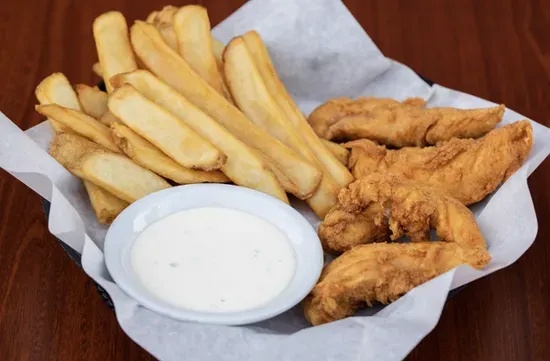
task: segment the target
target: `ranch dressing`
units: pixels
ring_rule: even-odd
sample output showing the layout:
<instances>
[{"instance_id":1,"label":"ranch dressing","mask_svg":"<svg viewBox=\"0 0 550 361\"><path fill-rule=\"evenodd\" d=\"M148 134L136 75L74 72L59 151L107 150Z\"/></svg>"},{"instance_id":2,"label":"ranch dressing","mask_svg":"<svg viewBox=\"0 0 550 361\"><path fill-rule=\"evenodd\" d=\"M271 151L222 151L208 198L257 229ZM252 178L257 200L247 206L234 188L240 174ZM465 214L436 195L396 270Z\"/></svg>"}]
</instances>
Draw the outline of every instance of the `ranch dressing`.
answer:
<instances>
[{"instance_id":1,"label":"ranch dressing","mask_svg":"<svg viewBox=\"0 0 550 361\"><path fill-rule=\"evenodd\" d=\"M131 250L131 263L134 273L147 290L161 300L171 305L195 311L214 312L232 312L252 309L267 303L283 291L291 281L295 271L295 257L293 249L284 233L270 223L259 217L237 210L226 208L205 207L181 211L153 223L138 236Z\"/></svg>"}]
</instances>

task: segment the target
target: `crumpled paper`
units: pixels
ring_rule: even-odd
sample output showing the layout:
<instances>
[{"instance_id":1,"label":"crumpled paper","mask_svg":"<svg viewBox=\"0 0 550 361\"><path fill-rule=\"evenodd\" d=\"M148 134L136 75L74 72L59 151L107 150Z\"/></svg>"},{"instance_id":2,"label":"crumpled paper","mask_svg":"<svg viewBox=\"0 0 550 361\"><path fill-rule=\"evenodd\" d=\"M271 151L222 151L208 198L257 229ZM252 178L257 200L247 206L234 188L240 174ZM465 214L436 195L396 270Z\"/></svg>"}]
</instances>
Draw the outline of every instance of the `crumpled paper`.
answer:
<instances>
[{"instance_id":1,"label":"crumpled paper","mask_svg":"<svg viewBox=\"0 0 550 361\"><path fill-rule=\"evenodd\" d=\"M140 306L123 292L112 280L105 266L102 250L106 229L96 222L81 182L70 174L45 152L52 135L48 123L43 123L24 133L0 112L0 165L51 203L49 226L50 232L81 254L84 271L104 288L114 301L118 322L130 338L161 360L265 360L396 360L404 358L436 325L449 291L515 262L533 242L537 232L537 222L526 179L550 152L550 130L534 121L534 147L522 168L491 196L473 208L478 224L487 241L493 259L484 271L476 271L467 266L458 267L416 288L390 305L362 311L357 316L316 327L309 327L299 306L270 320L251 325L235 327L205 325L176 321L156 314ZM215 36L223 41L252 29L257 30L266 42L280 76L305 114L329 98L342 96L355 97L362 95L393 98L422 97L428 101L428 106L448 106L467 108L493 106L491 102L436 85L430 87L409 68L383 56L369 37L339 0L255 0L246 4L213 30ZM316 227L319 221L303 202L295 205ZM501 125L526 118L508 109Z\"/></svg>"}]
</instances>

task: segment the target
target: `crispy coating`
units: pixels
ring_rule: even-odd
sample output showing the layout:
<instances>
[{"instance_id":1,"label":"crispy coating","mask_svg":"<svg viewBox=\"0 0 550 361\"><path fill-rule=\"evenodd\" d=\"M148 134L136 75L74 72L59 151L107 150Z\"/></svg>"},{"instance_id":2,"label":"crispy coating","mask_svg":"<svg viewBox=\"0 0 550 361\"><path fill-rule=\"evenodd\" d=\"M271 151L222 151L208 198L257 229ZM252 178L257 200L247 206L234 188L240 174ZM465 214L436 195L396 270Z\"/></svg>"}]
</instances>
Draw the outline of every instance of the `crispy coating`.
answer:
<instances>
[{"instance_id":1,"label":"crispy coating","mask_svg":"<svg viewBox=\"0 0 550 361\"><path fill-rule=\"evenodd\" d=\"M397 147L433 145L440 141L456 138L478 138L492 130L501 120L505 110L504 105L484 109L422 108L423 103L416 98L407 100L402 103L392 99L383 99L361 97L356 100L341 98L330 100L313 111L308 120L317 134L321 137L327 139L347 140L368 139L387 145Z\"/></svg>"},{"instance_id":2,"label":"crispy coating","mask_svg":"<svg viewBox=\"0 0 550 361\"><path fill-rule=\"evenodd\" d=\"M319 281L303 303L305 315L311 324L318 325L351 316L359 309L366 306L370 306L377 302L385 304L393 301L417 286L455 267L474 259L479 261L471 265L479 269L488 262L490 257L486 251L476 248L472 249L462 248L456 243L434 242L422 242L420 243L379 243L360 245L348 251L324 268Z\"/></svg>"},{"instance_id":3,"label":"crispy coating","mask_svg":"<svg viewBox=\"0 0 550 361\"><path fill-rule=\"evenodd\" d=\"M383 146L378 146L373 141L361 140L346 143L345 146L352 149L349 165L355 178L360 178L375 172L391 172L443 190L456 199L467 205L480 201L510 177L522 164L533 144L532 127L528 120L522 120L492 131L483 138L477 140L469 139L453 139L447 142L440 143L434 147L418 148L405 148L398 150L388 150Z\"/></svg>"},{"instance_id":4,"label":"crispy coating","mask_svg":"<svg viewBox=\"0 0 550 361\"><path fill-rule=\"evenodd\" d=\"M327 214L325 218L319 227L318 233L324 250L330 253L334 253L338 254L344 252L354 246L362 243L379 242L383 242L389 238L389 225L382 220L377 224L373 221L385 212L383 208L377 204L369 203L365 205L356 204L352 205L345 202L343 198L348 196L344 188L340 193L339 202Z\"/></svg>"},{"instance_id":5,"label":"crispy coating","mask_svg":"<svg viewBox=\"0 0 550 361\"><path fill-rule=\"evenodd\" d=\"M304 302L305 316L314 326L350 316L363 306L372 306L375 302L388 303L394 301L413 288L461 264L466 264L481 270L491 259L484 239L476 223L473 215L466 206L439 190L390 174L376 173L357 180L340 192L338 207L326 217L340 218L341 223L335 222L329 226L325 219L319 230L323 242L334 250L344 250L348 245L342 243L351 240L354 246L361 241L361 226L357 227L356 220L362 221L366 213L373 212L366 216L369 225L384 226L388 221L392 241L406 234L414 243L376 243L359 245L348 250L334 261L325 267L318 283ZM429 231L433 227L442 242L430 242ZM385 208L389 219L385 221ZM342 222L345 232L341 232Z\"/></svg>"},{"instance_id":6,"label":"crispy coating","mask_svg":"<svg viewBox=\"0 0 550 361\"><path fill-rule=\"evenodd\" d=\"M374 173L359 179L340 191L338 203L329 213L319 228L319 235L325 250L335 253L344 252L359 244L385 240L389 227L392 241L406 234L414 243L430 239L429 230L434 228L441 240L459 243L462 246L484 248L485 242L469 209L460 202L440 190L415 181L411 181L393 174Z\"/></svg>"}]
</instances>

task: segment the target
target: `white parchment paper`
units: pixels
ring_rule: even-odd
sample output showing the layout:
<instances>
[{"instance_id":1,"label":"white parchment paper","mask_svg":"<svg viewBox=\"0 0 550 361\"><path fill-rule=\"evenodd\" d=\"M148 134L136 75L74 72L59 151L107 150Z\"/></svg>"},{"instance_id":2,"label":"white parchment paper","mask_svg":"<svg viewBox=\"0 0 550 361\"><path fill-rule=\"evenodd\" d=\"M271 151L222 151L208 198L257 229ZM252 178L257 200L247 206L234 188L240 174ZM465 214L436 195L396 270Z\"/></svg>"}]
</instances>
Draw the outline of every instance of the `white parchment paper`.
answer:
<instances>
[{"instance_id":1,"label":"white parchment paper","mask_svg":"<svg viewBox=\"0 0 550 361\"><path fill-rule=\"evenodd\" d=\"M155 314L139 306L114 284L106 269L102 251L105 228L97 223L80 181L71 175L45 152L52 135L48 124L43 123L24 133L0 112L0 166L51 202L49 229L53 234L82 254L82 264L86 273L107 290L114 301L117 319L124 330L132 339L161 360L239 360L300 360L305 361L336 360L398 360L406 356L435 326L450 290L511 264L519 258L534 241L537 231L537 223L526 179L550 152L550 130L534 121L534 147L523 167L493 194L472 210L488 243L492 261L484 271L476 271L466 266L462 266L418 287L387 307L361 311L358 316L317 327L308 327L299 306L269 321L242 327L209 326L175 321ZM267 44L281 78L306 114L330 97L366 95L402 99L413 96L426 98L429 106L451 106L465 108L493 106L490 102L436 85L431 88L409 68L384 57L342 3L337 0L255 0L248 3L214 29L215 36L224 41L255 28L262 36ZM300 211L317 227L318 221L312 212L302 204L296 204ZM502 124L526 118L515 112L506 110Z\"/></svg>"}]
</instances>

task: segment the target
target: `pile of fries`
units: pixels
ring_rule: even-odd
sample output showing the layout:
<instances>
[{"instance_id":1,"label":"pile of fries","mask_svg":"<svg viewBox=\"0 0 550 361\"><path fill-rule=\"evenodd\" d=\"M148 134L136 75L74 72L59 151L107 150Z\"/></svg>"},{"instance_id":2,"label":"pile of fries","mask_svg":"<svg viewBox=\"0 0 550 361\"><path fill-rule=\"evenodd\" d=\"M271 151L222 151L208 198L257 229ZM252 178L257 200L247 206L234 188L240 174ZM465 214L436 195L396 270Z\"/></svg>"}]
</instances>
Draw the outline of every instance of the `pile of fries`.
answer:
<instances>
[{"instance_id":1,"label":"pile of fries","mask_svg":"<svg viewBox=\"0 0 550 361\"><path fill-rule=\"evenodd\" d=\"M287 193L305 200L321 219L336 202L339 190L351 182L353 177L346 167L348 151L339 145L319 138L312 129L277 75L266 48L258 33L251 31L230 41L227 47L212 37L206 8L195 5L180 7L167 6L150 14L145 21L136 21L129 29L125 17L119 12L104 13L94 21L93 30L99 60L92 69L104 79L107 93L96 87L80 84L73 86L62 73L55 73L43 80L36 89L37 111L48 118L56 134L50 146L50 154L73 174L82 179L99 222L109 224L130 203L150 193L178 184L209 182L218 183L233 183L269 194L288 203Z\"/></svg>"}]
</instances>

